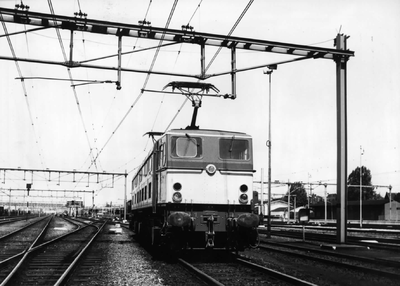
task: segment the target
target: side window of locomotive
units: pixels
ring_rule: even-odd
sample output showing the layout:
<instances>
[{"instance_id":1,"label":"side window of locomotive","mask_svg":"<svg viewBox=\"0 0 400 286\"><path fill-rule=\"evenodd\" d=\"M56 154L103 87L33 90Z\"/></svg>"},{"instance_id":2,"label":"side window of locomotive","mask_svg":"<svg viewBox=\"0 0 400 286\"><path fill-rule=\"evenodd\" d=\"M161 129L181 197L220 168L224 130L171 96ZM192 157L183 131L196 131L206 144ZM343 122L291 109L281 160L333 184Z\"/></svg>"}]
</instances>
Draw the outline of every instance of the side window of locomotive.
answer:
<instances>
[{"instance_id":1,"label":"side window of locomotive","mask_svg":"<svg viewBox=\"0 0 400 286\"><path fill-rule=\"evenodd\" d=\"M202 143L201 138L197 137L190 137L186 136L188 137L172 137L171 144L171 153L173 157L186 158L198 158L202 156Z\"/></svg>"},{"instance_id":2,"label":"side window of locomotive","mask_svg":"<svg viewBox=\"0 0 400 286\"><path fill-rule=\"evenodd\" d=\"M150 181L148 189L148 194L149 200L151 198L151 194L152 190L151 187L152 185Z\"/></svg>"},{"instance_id":3,"label":"side window of locomotive","mask_svg":"<svg viewBox=\"0 0 400 286\"><path fill-rule=\"evenodd\" d=\"M148 161L147 163L148 167L148 171L147 174L151 174L152 170L152 156Z\"/></svg>"},{"instance_id":4,"label":"side window of locomotive","mask_svg":"<svg viewBox=\"0 0 400 286\"><path fill-rule=\"evenodd\" d=\"M249 144L248 140L239 139L235 139L233 136L231 139L220 139L219 146L219 151L221 160L222 159L248 160L250 156L249 153Z\"/></svg>"},{"instance_id":5,"label":"side window of locomotive","mask_svg":"<svg viewBox=\"0 0 400 286\"><path fill-rule=\"evenodd\" d=\"M158 169L159 169L165 166L166 162L165 155L165 145L164 143L159 146L159 156Z\"/></svg>"},{"instance_id":6,"label":"side window of locomotive","mask_svg":"<svg viewBox=\"0 0 400 286\"><path fill-rule=\"evenodd\" d=\"M146 161L143 167L143 172L145 177L147 175L148 167L147 161Z\"/></svg>"}]
</instances>

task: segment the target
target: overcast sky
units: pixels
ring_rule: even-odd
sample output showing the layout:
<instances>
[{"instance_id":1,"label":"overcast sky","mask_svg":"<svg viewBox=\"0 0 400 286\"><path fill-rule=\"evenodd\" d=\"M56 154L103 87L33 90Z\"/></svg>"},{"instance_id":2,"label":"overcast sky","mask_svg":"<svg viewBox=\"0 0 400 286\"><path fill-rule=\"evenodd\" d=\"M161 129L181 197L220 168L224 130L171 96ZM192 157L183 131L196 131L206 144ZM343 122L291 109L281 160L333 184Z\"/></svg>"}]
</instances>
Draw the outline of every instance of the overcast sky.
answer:
<instances>
[{"instance_id":1,"label":"overcast sky","mask_svg":"<svg viewBox=\"0 0 400 286\"><path fill-rule=\"evenodd\" d=\"M184 96L139 92L145 83L146 74L122 73L122 89L118 91L114 84L79 85L74 91L69 81L25 80L26 97L15 62L0 60L0 126L1 130L0 151L0 168L45 169L120 172L128 171L128 193L133 174L150 150L151 142L144 134L150 131L165 131L166 127L185 128L191 121L192 108L189 102L178 112L184 101ZM400 192L400 58L397 50L400 45L400 2L396 0L338 1L297 0L287 1L256 1L250 7L232 34L234 36L333 48L333 40L339 32L349 36L347 47L356 53L348 62L347 84L348 104L348 173L361 164L371 170L373 184L393 186L393 192ZM317 59L281 65L272 75L272 180L336 183L336 85L335 64L333 60ZM262 168L267 179L268 155L266 144L268 132L268 76L264 74L265 69L258 69L237 74L237 100L205 97L198 116L199 128L228 130L246 132L254 137L255 180L260 180ZM55 14L71 16L80 9L92 19L134 24L146 18L154 27L165 27L174 1L52 0ZM245 0L226 1L196 0L180 0L177 5L168 28L178 29L189 23L195 31L227 35L249 2ZM49 29L10 37L16 57L58 61L65 61L55 29ZM200 74L200 48L196 45L174 45L160 50L152 70L192 74ZM57 174L49 180L48 175L42 174L33 178L35 188L97 191L96 205L107 202L122 203L124 187L124 178L115 178L113 189L111 180L102 185L91 182L87 188L87 178L83 178L80 184L63 182L57 187ZM117 37L113 36L74 32L74 60L81 61L117 53ZM51 77L70 79L66 67L18 62L23 77ZM250 67L293 58L285 55L237 50L237 68ZM123 56L122 67L147 70L151 67L155 49ZM116 71L76 68L71 70L72 79L117 80ZM146 89L160 90L171 81L197 81L181 77L150 75ZM207 73L230 71L230 50L223 49L211 66ZM156 46L159 42L123 37L123 52ZM1 172L2 188L24 188L26 183L16 172L5 175ZM223 94L230 93L230 76L220 76L205 81L215 85ZM25 1L32 12L50 13L48 0ZM12 56L6 37L0 37L0 56ZM60 30L64 48L68 58L70 36L68 31ZM29 26L5 23L9 33L33 28ZM117 66L117 58L89 63L104 66ZM216 48L206 46L206 66L216 52ZM20 1L1 0L0 7L13 8ZM96 166L91 166L90 147L95 158L100 151ZM288 189L284 187L273 187L273 193L283 194ZM323 187L318 187L313 192L323 196ZM328 187L329 194L336 192L335 187ZM384 195L388 189L380 188L378 192ZM360 145L365 152L360 156ZM88 194L85 202L92 201ZM1 200L8 200L6 196L0 196Z\"/></svg>"}]
</instances>

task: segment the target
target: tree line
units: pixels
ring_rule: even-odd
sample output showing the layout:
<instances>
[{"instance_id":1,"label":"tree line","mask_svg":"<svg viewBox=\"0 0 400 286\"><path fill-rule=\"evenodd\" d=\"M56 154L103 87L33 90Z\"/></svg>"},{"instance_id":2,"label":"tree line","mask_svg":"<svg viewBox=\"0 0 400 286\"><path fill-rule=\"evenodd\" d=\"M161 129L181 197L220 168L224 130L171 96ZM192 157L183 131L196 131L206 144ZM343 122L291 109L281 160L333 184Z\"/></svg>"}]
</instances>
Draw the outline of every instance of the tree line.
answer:
<instances>
[{"instance_id":1,"label":"tree line","mask_svg":"<svg viewBox=\"0 0 400 286\"><path fill-rule=\"evenodd\" d=\"M375 191L374 186L373 188L371 171L364 166L355 169L350 173L347 180L348 190L347 197L348 201L360 201L360 184L362 191L362 200L378 200L383 199L381 195ZM291 184L289 190L286 194L284 201L288 201L288 192L290 193L290 201L293 205L296 200L296 207L301 206L307 206L314 203L323 201L326 199L310 192L309 191L309 195L303 182L296 182ZM328 201L332 203L336 203L336 194L331 194L333 195L329 195ZM392 199L400 203L400 193L396 193Z\"/></svg>"}]
</instances>

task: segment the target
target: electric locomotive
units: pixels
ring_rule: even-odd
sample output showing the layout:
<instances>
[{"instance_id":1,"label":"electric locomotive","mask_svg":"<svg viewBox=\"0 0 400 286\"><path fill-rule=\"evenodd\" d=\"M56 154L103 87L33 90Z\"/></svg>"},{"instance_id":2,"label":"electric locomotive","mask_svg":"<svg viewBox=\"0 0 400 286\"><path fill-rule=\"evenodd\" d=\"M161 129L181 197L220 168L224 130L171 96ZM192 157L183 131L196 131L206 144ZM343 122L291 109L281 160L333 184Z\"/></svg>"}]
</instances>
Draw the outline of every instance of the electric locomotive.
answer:
<instances>
[{"instance_id":1,"label":"electric locomotive","mask_svg":"<svg viewBox=\"0 0 400 286\"><path fill-rule=\"evenodd\" d=\"M251 201L252 197L253 167L252 140L251 136L244 133L225 131L190 128L188 129L173 129L162 134L153 132L149 134L154 140L153 148L132 180L131 227L139 239L155 248L161 247L177 251L189 248L224 248L238 251L247 248L256 246L258 240L257 227L259 223L258 215L252 213Z\"/></svg>"}]
</instances>

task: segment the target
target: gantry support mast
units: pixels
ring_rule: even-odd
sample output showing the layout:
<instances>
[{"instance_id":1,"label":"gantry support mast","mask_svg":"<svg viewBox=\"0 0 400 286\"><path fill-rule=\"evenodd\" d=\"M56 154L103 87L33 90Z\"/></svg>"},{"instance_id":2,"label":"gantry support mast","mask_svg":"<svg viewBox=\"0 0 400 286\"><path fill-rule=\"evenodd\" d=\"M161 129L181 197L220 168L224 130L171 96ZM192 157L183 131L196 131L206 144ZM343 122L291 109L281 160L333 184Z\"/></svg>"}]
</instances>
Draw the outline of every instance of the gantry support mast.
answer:
<instances>
[{"instance_id":1,"label":"gantry support mast","mask_svg":"<svg viewBox=\"0 0 400 286\"><path fill-rule=\"evenodd\" d=\"M72 68L78 67L111 70L117 71L117 89L121 89L121 72L133 72L196 78L202 80L212 77L230 74L231 80L232 94L226 97L234 99L236 95L236 76L237 72L308 59L327 59L334 60L336 64L337 93L337 193L340 199L340 211L338 223L338 243L346 243L346 213L347 191L346 183L347 167L347 88L346 83L347 71L347 62L350 57L355 55L353 51L347 50L346 43L347 36L340 34L336 36L335 43L336 49L318 47L246 38L197 32L186 29L179 30L154 27L145 25L137 25L89 19L80 15L73 17L33 12L26 10L0 8L0 21L40 27L19 32L24 33L40 29L57 28L71 31L71 40L70 49L73 49L73 31L79 31L107 35L114 35L118 37L118 43L117 54L106 57L118 56L117 67L104 66L87 64L88 61L74 61L72 50L70 52L70 59L66 62L60 62L44 60L19 58L0 55L1 60L21 61L44 64L60 65ZM133 37L170 42L154 48L180 43L195 44L200 45L200 73L194 75L173 73L166 71L152 71L127 68L123 68L121 56L126 53L121 52L122 37ZM238 49L283 54L296 57L286 61L261 65L255 67L240 69L236 69L236 54ZM205 65L205 46L223 47L231 50L231 71L214 74L206 74ZM10 35L0 35L2 37Z\"/></svg>"},{"instance_id":2,"label":"gantry support mast","mask_svg":"<svg viewBox=\"0 0 400 286\"><path fill-rule=\"evenodd\" d=\"M344 244L347 240L347 65L348 57L335 56L336 67L337 115L337 193L338 199L337 228L337 241ZM347 46L346 42L348 37L344 35L338 34L335 40L335 43L337 50L346 50Z\"/></svg>"}]
</instances>

